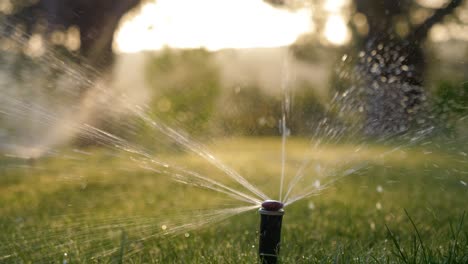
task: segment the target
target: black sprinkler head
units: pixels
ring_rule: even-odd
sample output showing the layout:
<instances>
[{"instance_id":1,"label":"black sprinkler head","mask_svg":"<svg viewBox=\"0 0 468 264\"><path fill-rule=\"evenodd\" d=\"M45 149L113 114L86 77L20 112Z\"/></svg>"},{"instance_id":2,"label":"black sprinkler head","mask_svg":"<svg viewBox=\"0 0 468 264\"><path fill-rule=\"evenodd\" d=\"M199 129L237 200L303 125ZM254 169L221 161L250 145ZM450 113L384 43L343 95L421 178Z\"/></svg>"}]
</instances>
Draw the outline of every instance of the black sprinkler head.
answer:
<instances>
[{"instance_id":1,"label":"black sprinkler head","mask_svg":"<svg viewBox=\"0 0 468 264\"><path fill-rule=\"evenodd\" d=\"M261 216L259 239L259 251L260 263L265 264L275 264L277 263L280 245L282 218L284 214L284 209L283 211L284 204L278 201L272 200L267 200L262 203L262 207L260 208L259 212Z\"/></svg>"},{"instance_id":2,"label":"black sprinkler head","mask_svg":"<svg viewBox=\"0 0 468 264\"><path fill-rule=\"evenodd\" d=\"M265 200L261 205L263 209L265 209L267 211L278 211L284 207L284 204L278 201L274 200Z\"/></svg>"}]
</instances>

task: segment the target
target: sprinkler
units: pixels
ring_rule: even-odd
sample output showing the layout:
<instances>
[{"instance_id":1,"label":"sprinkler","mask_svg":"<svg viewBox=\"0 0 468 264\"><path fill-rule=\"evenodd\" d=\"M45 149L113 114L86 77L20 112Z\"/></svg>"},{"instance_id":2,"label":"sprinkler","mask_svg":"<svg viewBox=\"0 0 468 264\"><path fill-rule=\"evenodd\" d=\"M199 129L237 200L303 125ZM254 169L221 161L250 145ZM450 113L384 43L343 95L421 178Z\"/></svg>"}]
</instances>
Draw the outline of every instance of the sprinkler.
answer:
<instances>
[{"instance_id":1,"label":"sprinkler","mask_svg":"<svg viewBox=\"0 0 468 264\"><path fill-rule=\"evenodd\" d=\"M261 217L260 226L259 249L259 256L261 264L273 264L277 263L280 246L281 230L282 220L284 213L283 207L283 203L273 200L267 200L263 202L259 211Z\"/></svg>"}]
</instances>

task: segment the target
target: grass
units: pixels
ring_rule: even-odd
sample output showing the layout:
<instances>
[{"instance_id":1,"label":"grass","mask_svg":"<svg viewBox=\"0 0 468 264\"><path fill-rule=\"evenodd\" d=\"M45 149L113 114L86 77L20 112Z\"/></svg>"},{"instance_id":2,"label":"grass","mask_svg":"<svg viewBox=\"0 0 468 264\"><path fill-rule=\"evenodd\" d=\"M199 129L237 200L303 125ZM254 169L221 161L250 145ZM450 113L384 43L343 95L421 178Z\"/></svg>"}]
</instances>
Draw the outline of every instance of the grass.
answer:
<instances>
[{"instance_id":1,"label":"grass","mask_svg":"<svg viewBox=\"0 0 468 264\"><path fill-rule=\"evenodd\" d=\"M257 232L259 219L255 209L217 222L213 214L215 209L232 208L247 205L222 194L173 181L166 175L149 171L143 168L151 165L124 153L88 148L85 153L65 149L58 155L27 162L7 157L0 159L0 263L257 263ZM457 172L467 171L467 166L449 153L432 151L430 155L419 147L398 151L385 156L378 156L389 149L373 145L355 156L353 145L330 145L313 152L307 152L308 143L302 139L291 139L288 144L287 180L291 179L306 154L311 160L306 177L292 193L299 193L305 186L316 184L317 179L324 185L335 168L342 172L364 162L371 165L342 179L323 191L320 195L309 197L287 207L284 218L281 257L282 263L468 263L468 224L466 220L468 189L462 182L466 182L466 175ZM279 193L280 141L274 138L235 138L214 142L209 146L213 153L275 199ZM160 159L206 175L239 190L244 190L207 162L191 154L175 152L155 155Z\"/></svg>"}]
</instances>

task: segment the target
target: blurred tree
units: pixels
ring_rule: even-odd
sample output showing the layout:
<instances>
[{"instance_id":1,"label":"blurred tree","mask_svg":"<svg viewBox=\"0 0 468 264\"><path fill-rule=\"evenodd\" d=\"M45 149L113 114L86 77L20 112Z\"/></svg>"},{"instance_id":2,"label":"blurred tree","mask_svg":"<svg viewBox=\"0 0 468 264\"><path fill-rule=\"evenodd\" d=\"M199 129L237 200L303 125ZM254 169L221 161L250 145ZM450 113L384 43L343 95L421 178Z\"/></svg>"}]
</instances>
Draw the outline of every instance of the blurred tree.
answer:
<instances>
[{"instance_id":1,"label":"blurred tree","mask_svg":"<svg viewBox=\"0 0 468 264\"><path fill-rule=\"evenodd\" d=\"M364 106L365 112L365 133L372 136L386 135L405 132L413 126L419 126L430 121L424 115L427 93L423 87L424 74L426 69L426 61L422 44L428 38L428 33L432 26L442 21L445 16L450 14L461 4L462 0L450 0L447 5L436 10L426 18L422 18L412 13L411 5L413 1L407 0L383 0L373 1L355 0L356 10L365 17L368 27L368 32L360 42L361 50L357 64L357 68L361 83L361 91L366 102Z\"/></svg>"},{"instance_id":2,"label":"blurred tree","mask_svg":"<svg viewBox=\"0 0 468 264\"><path fill-rule=\"evenodd\" d=\"M352 31L351 42L356 54L343 57L344 62L355 65L337 73L347 78L348 85L339 90L341 98L354 96L360 98L361 102L356 107L365 115L363 128L366 134L373 136L385 135L408 131L414 124L429 122L423 118L426 99L426 91L423 87L426 68L426 61L423 44L428 37L428 33L434 25L442 22L447 15L455 14L455 9L463 4L461 0L437 1L438 5L424 0L376 0L372 1L360 0L352 0L355 9L349 8L339 15L348 19L348 25ZM319 35L324 33L326 15L321 12L313 12L313 18L317 29L313 37L303 38L291 48L295 54L310 59L314 59L313 53L307 50L315 48ZM316 11L321 9L326 10L326 5L332 2L335 4L347 1L287 0L265 0L273 5L291 8L297 8L299 2L304 6L309 5ZM461 11L455 15L460 16Z\"/></svg>"},{"instance_id":3,"label":"blurred tree","mask_svg":"<svg viewBox=\"0 0 468 264\"><path fill-rule=\"evenodd\" d=\"M107 69L112 62L112 46L114 33L122 16L130 10L138 5L141 0L122 0L118 1L106 0L100 0L96 1L90 0L2 0L5 2L0 5L0 13L3 13L6 28L3 34L8 35L15 34L18 29L24 33L23 37L27 39L36 38L42 40L50 44L64 47L70 51L77 51L80 58L93 67L102 70Z\"/></svg>"},{"instance_id":4,"label":"blurred tree","mask_svg":"<svg viewBox=\"0 0 468 264\"><path fill-rule=\"evenodd\" d=\"M141 0L96 0L0 0L0 68L1 80L0 91L2 95L0 103L7 113L17 111L19 106L11 103L17 101L31 106L20 115L5 114L0 116L0 142L12 142L27 147L45 144L49 140L51 145L68 138L60 132L62 119L76 118L78 120L86 118L88 122L94 122L89 118L91 105L96 105L89 98L94 100L99 97L95 89L88 89L96 84L96 80L109 69L113 61L112 45L114 33L123 15L138 5ZM45 121L44 112L37 109L43 109L54 117Z\"/></svg>"}]
</instances>

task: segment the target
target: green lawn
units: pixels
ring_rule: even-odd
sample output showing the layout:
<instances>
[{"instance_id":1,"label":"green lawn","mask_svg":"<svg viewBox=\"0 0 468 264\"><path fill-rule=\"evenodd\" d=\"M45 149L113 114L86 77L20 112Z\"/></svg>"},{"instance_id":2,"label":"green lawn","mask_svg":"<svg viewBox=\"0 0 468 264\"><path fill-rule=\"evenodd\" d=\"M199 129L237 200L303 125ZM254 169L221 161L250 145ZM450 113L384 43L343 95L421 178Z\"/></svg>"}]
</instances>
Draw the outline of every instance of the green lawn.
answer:
<instances>
[{"instance_id":1,"label":"green lawn","mask_svg":"<svg viewBox=\"0 0 468 264\"><path fill-rule=\"evenodd\" d=\"M24 161L9 157L0 159L0 263L256 263L259 217L256 208L224 219L224 209L250 206L224 194L175 181L169 175L145 169L155 165L135 155L89 147L81 151L63 150L58 154L31 161ZM287 146L286 184L290 181L306 156L312 161L306 165L304 178L292 192L293 196L320 181L321 186L337 179L345 172L362 164L369 165L341 179L317 195L303 199L285 208L281 254L282 263L468 263L468 216L462 217L468 208L467 165L459 160L459 156L445 152L429 151L416 147L383 155L390 147L374 146L363 149L357 154L353 145L328 145L310 152L310 143L303 139L291 139ZM276 138L232 138L212 142L209 147L215 155L273 198L278 199L281 165L280 140ZM206 161L188 153L174 151L154 154L155 158L202 174L244 192L248 192Z\"/></svg>"}]
</instances>

